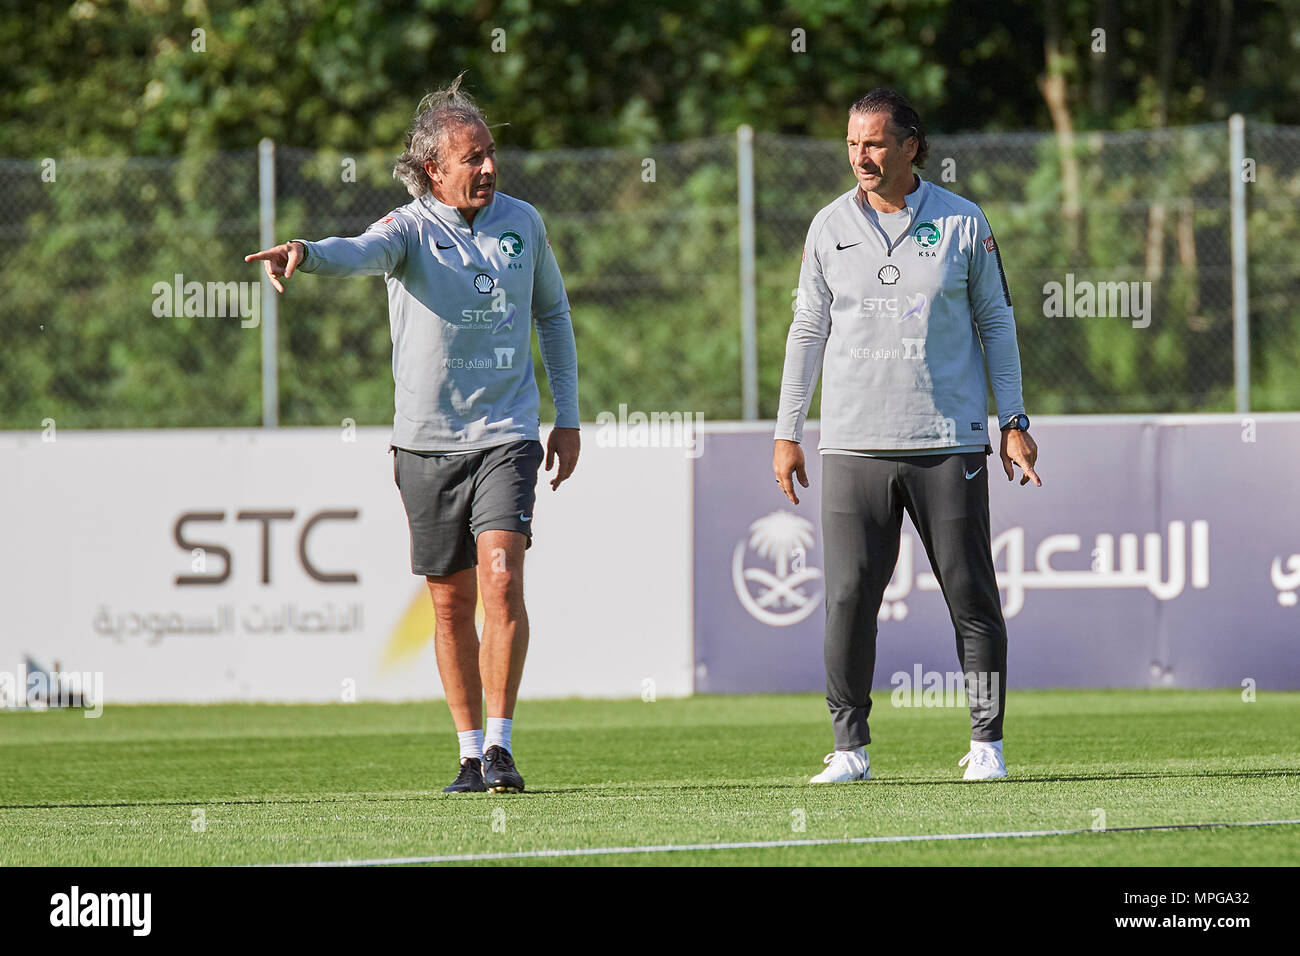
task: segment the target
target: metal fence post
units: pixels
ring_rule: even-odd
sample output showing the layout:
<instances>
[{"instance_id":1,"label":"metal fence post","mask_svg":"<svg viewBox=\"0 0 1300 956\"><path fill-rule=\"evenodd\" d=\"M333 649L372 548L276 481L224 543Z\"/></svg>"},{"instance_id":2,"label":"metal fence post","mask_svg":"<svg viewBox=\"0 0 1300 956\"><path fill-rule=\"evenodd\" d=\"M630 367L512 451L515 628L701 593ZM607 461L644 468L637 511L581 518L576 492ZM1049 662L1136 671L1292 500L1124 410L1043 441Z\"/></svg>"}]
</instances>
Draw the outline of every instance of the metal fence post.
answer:
<instances>
[{"instance_id":1,"label":"metal fence post","mask_svg":"<svg viewBox=\"0 0 1300 956\"><path fill-rule=\"evenodd\" d=\"M756 323L756 287L754 198L753 129L748 125L741 125L737 131L737 156L739 232L742 372L742 412L744 420L758 419L758 389Z\"/></svg>"},{"instance_id":2,"label":"metal fence post","mask_svg":"<svg viewBox=\"0 0 1300 956\"><path fill-rule=\"evenodd\" d=\"M1242 114L1234 114L1229 118L1231 183L1230 199L1233 329L1234 379L1237 412L1244 413L1250 411L1250 345L1249 332L1246 194L1244 175L1245 147L1245 122Z\"/></svg>"},{"instance_id":3,"label":"metal fence post","mask_svg":"<svg viewBox=\"0 0 1300 956\"><path fill-rule=\"evenodd\" d=\"M278 426L278 375L277 354L278 298L269 278L263 269L261 279L262 389L263 427L273 428ZM264 138L259 142L259 215L261 248L266 249L275 245L276 220L275 203L275 148L272 139Z\"/></svg>"}]
</instances>

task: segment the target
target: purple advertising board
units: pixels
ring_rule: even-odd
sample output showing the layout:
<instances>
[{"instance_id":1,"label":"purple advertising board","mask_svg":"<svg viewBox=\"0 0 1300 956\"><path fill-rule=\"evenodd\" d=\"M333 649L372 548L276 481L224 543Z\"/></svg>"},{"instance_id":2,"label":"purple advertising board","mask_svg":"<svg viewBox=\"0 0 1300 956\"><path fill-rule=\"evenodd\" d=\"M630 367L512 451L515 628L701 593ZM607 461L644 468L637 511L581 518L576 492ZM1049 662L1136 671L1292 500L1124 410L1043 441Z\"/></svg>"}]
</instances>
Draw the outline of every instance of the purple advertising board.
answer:
<instances>
[{"instance_id":1,"label":"purple advertising board","mask_svg":"<svg viewBox=\"0 0 1300 956\"><path fill-rule=\"evenodd\" d=\"M1034 422L1043 487L1007 482L996 449L989 459L992 545L1008 632L1008 684L1017 687L1217 687L1300 688L1300 506L1300 415L1261 415L1254 418L1174 416L1040 419ZM712 429L694 471L694 619L697 692L802 692L824 690L823 656L824 593L817 428L811 424L804 435L810 483L795 507L782 494L771 473L771 427L758 425ZM881 606L874 687L887 689L896 673L957 671L954 626L918 535L905 517L899 559Z\"/></svg>"}]
</instances>

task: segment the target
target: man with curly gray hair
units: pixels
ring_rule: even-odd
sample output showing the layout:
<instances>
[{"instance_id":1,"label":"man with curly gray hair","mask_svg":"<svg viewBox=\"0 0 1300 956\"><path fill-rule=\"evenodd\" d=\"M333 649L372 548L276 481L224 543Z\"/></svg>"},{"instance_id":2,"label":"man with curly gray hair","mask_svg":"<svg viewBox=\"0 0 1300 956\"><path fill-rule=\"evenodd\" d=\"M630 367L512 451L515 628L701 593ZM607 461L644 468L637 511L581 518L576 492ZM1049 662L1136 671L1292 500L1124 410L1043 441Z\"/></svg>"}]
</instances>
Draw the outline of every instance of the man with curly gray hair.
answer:
<instances>
[{"instance_id":1,"label":"man with curly gray hair","mask_svg":"<svg viewBox=\"0 0 1300 956\"><path fill-rule=\"evenodd\" d=\"M530 633L523 595L523 559L532 539L536 480L544 456L554 490L573 473L580 451L576 351L566 291L540 215L530 204L498 192L495 142L481 112L461 86L461 78L422 99L394 172L414 198L355 237L335 237L313 242L297 239L245 258L262 262L276 289L297 270L329 276L384 275L388 289L395 386L394 476L409 520L412 572L426 577L436 615L435 645L438 668L460 743L460 772L447 792L521 792L525 787L512 756L512 722ZM539 393L530 356L533 323L557 415L544 453L539 438ZM485 616L481 642L474 618L480 592Z\"/></svg>"},{"instance_id":2,"label":"man with curly gray hair","mask_svg":"<svg viewBox=\"0 0 1300 956\"><path fill-rule=\"evenodd\" d=\"M446 134L453 129L472 129L480 125L487 127L486 120L472 98L460 88L464 76L462 72L448 88L432 92L424 97L418 107L413 124L405 139L405 150L399 158L393 173L394 177L402 181L411 195L418 198L430 192L432 174L426 171L426 164L430 162L438 163L444 158ZM490 174L484 178L490 181L495 178Z\"/></svg>"}]
</instances>

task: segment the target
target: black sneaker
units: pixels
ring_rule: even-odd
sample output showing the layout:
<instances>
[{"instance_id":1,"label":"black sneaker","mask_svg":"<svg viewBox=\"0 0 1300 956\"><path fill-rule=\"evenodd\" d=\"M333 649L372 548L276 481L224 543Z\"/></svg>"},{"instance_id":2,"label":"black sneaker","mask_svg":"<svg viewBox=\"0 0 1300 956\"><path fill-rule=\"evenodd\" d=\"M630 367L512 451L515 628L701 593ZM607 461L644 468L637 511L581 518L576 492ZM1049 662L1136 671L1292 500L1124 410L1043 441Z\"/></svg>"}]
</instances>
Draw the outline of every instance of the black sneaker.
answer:
<instances>
[{"instance_id":1,"label":"black sneaker","mask_svg":"<svg viewBox=\"0 0 1300 956\"><path fill-rule=\"evenodd\" d=\"M443 793L460 793L483 792L487 789L484 784L480 760L476 758L461 758L460 763L460 771L455 781L450 785L444 788Z\"/></svg>"},{"instance_id":2,"label":"black sneaker","mask_svg":"<svg viewBox=\"0 0 1300 956\"><path fill-rule=\"evenodd\" d=\"M517 770L510 752L501 746L492 746L487 749L483 762L483 782L487 790L494 793L519 793L525 790L524 780Z\"/></svg>"}]
</instances>

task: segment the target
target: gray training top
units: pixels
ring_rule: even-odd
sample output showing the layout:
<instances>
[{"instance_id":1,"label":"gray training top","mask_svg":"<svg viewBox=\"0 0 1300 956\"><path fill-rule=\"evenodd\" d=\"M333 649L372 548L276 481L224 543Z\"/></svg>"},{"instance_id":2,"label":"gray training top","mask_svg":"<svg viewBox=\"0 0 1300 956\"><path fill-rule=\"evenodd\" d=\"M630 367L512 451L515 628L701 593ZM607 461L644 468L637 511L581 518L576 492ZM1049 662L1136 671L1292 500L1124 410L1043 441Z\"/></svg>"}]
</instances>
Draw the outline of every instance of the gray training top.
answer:
<instances>
[{"instance_id":1,"label":"gray training top","mask_svg":"<svg viewBox=\"0 0 1300 956\"><path fill-rule=\"evenodd\" d=\"M818 375L823 374L820 448L823 452L900 454L943 451L990 450L987 432L987 390L990 377L1001 425L1024 412L1014 318L998 248L982 211L974 203L918 177L920 187L906 196L909 227L899 232L893 216L888 216L890 235L856 186L822 209L810 224L787 347L775 438L800 441Z\"/></svg>"},{"instance_id":2,"label":"gray training top","mask_svg":"<svg viewBox=\"0 0 1300 956\"><path fill-rule=\"evenodd\" d=\"M539 394L534 375L531 348L532 321L536 322L541 356L555 404L557 427L579 427L576 349L566 291L540 215L530 204L498 192L468 226L460 212L427 194L399 208L356 237L307 242L302 271L330 276L385 275L387 281L395 384L395 413L392 446L417 451L466 452L539 437Z\"/></svg>"}]
</instances>

